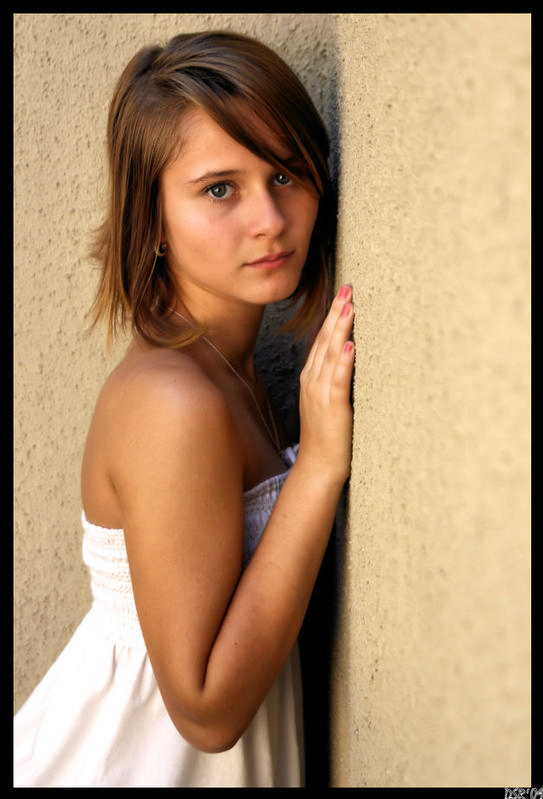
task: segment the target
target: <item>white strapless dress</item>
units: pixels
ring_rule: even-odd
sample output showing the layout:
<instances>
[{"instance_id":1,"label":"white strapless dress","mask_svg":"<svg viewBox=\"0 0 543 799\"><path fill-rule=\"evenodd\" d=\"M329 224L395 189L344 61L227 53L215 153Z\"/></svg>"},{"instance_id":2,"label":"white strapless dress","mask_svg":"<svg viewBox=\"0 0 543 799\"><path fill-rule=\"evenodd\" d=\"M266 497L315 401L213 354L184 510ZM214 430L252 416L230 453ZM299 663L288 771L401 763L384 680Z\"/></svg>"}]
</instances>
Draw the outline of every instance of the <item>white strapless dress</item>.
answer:
<instances>
[{"instance_id":1,"label":"white strapless dress","mask_svg":"<svg viewBox=\"0 0 543 799\"><path fill-rule=\"evenodd\" d=\"M201 753L182 738L169 718L156 683L138 621L129 574L123 530L102 528L88 522L82 513L84 561L90 570L93 605L65 648L14 719L14 786L19 787L303 787L304 771L302 699L298 648L294 647L282 671L247 730L232 749L218 754ZM244 494L245 514L244 563L248 562L256 548L289 470L254 487ZM296 456L296 448L288 448L284 454L289 469Z\"/></svg>"}]
</instances>

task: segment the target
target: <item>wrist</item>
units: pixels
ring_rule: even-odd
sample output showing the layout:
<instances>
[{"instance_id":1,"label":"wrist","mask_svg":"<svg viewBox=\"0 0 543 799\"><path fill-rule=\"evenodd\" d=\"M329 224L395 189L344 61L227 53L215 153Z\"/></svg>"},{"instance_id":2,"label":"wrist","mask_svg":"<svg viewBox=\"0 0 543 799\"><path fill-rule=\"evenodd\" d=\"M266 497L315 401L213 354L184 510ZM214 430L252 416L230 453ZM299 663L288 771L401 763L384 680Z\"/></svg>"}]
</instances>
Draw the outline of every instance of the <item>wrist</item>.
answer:
<instances>
[{"instance_id":1,"label":"wrist","mask_svg":"<svg viewBox=\"0 0 543 799\"><path fill-rule=\"evenodd\" d=\"M337 494L338 498L350 473L350 469L345 469L343 465L340 466L330 462L330 459L322 458L309 453L300 446L297 458L292 468L299 478L309 485L316 487L321 491L329 492Z\"/></svg>"}]
</instances>

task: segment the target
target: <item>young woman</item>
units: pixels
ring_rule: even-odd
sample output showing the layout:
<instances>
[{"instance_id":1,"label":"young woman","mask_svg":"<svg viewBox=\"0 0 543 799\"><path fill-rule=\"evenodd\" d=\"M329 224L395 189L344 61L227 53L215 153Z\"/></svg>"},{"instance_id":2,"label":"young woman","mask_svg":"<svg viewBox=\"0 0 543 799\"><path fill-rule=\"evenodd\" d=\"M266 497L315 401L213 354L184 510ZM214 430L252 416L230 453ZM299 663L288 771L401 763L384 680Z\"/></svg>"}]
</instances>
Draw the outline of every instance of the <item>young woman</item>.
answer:
<instances>
[{"instance_id":1,"label":"young woman","mask_svg":"<svg viewBox=\"0 0 543 799\"><path fill-rule=\"evenodd\" d=\"M15 723L15 784L20 786L151 787L246 787L303 785L303 740L297 638L330 534L340 493L350 470L352 411L349 398L354 358L352 292L346 285L338 291L310 350L300 378L300 440L295 448L269 401L252 359L265 305L290 298L299 303L292 327L304 332L321 316L326 296L326 250L332 222L326 131L308 95L288 67L268 47L242 36L218 32L175 37L167 46L141 50L127 66L114 93L108 124L111 189L109 210L96 247L103 268L94 313L107 320L110 334L128 324L133 334L129 348L100 394L90 428L82 468L84 559L90 570L94 603L69 644L18 714Z\"/></svg>"}]
</instances>

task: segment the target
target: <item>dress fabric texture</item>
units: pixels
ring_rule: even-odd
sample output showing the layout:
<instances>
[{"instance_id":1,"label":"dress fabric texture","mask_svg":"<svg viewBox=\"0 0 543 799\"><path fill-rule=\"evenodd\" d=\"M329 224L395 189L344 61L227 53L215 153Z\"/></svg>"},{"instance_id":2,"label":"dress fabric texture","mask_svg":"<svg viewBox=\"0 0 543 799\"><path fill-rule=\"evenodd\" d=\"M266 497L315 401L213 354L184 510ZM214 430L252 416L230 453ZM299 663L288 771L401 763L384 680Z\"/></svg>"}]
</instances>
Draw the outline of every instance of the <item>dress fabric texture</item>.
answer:
<instances>
[{"instance_id":1,"label":"dress fabric texture","mask_svg":"<svg viewBox=\"0 0 543 799\"><path fill-rule=\"evenodd\" d=\"M201 753L182 738L169 718L156 683L138 621L131 585L123 530L102 528L88 522L83 512L83 558L90 571L93 605L63 651L17 714L14 721L14 787L302 787L304 778L303 728L300 669L297 645L292 650L282 671L246 731L231 750L215 754ZM253 555L289 470L250 489L244 496L245 514L244 567ZM296 447L282 453L289 468L296 458Z\"/></svg>"}]
</instances>

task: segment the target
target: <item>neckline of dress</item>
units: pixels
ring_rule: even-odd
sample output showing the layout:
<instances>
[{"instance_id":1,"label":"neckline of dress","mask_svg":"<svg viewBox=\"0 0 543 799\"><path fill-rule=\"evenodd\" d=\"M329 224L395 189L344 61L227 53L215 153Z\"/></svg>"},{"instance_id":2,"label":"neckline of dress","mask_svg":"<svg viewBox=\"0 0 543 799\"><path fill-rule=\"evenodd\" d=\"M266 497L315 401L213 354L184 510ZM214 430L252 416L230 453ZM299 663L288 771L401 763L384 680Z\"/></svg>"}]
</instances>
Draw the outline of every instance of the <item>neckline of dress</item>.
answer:
<instances>
[{"instance_id":1,"label":"neckline of dress","mask_svg":"<svg viewBox=\"0 0 543 799\"><path fill-rule=\"evenodd\" d=\"M256 496L271 483L275 481L280 482L286 479L293 465L294 460L285 470L276 474L270 476L259 483L243 492L244 500L249 500ZM101 530L105 530L111 532L123 532L123 528L112 528L102 526L88 520L83 508L81 517L84 524ZM281 451L280 455L285 455L290 449L297 453L297 445L287 447Z\"/></svg>"}]
</instances>

